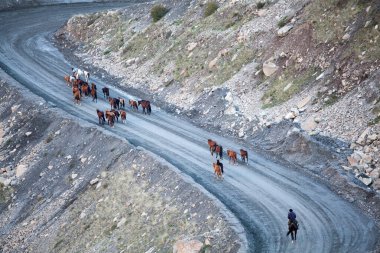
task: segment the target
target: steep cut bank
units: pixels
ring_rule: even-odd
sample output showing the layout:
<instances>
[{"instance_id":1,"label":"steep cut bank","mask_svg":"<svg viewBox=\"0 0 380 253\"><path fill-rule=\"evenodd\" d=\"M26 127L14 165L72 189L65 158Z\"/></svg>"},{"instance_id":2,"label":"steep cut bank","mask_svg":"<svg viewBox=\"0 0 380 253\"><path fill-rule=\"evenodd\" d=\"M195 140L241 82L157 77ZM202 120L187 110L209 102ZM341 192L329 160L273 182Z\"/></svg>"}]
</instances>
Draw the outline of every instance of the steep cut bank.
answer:
<instances>
[{"instance_id":1,"label":"steep cut bank","mask_svg":"<svg viewBox=\"0 0 380 253\"><path fill-rule=\"evenodd\" d=\"M178 249L185 246L188 241L193 240L193 247L216 252L237 252L244 247L236 232L229 226L234 217L226 217L227 212L221 212L219 204L211 199L188 179L148 153L98 128L62 115L61 111L50 107L45 101L33 95L8 79L0 81L0 206L0 252L7 252L118 252L171 252L175 243Z\"/></svg>"}]
</instances>

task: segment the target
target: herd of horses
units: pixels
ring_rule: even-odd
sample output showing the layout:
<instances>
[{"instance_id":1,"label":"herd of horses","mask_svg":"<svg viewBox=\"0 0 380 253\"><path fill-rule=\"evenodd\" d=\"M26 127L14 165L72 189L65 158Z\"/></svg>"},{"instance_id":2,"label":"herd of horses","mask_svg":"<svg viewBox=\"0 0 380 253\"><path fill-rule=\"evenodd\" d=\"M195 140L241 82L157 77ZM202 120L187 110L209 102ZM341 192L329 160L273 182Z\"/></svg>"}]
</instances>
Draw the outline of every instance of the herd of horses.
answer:
<instances>
[{"instance_id":1,"label":"herd of horses","mask_svg":"<svg viewBox=\"0 0 380 253\"><path fill-rule=\"evenodd\" d=\"M211 155L212 157L215 153L216 159L223 159L223 148L221 145L217 144L217 142L211 139L208 139L208 144ZM237 165L237 153L234 151L230 149L229 148L226 152L226 153L229 159L229 163L232 164ZM223 179L222 170L221 166L217 163L213 163L213 165L214 173L217 179ZM242 162L248 164L248 153L245 149L240 149L240 154Z\"/></svg>"},{"instance_id":2,"label":"herd of horses","mask_svg":"<svg viewBox=\"0 0 380 253\"><path fill-rule=\"evenodd\" d=\"M89 73L78 69L78 73L73 73L73 76L65 76L64 79L68 87L71 87L74 99L74 104L80 105L83 97L87 97L91 96L93 102L97 103L98 97L96 84L91 83L91 88L88 82ZM110 97L110 90L107 86L102 88L103 98L110 103L110 110L103 111L96 109L97 117L98 115L99 124L103 125L107 120L107 124L111 127L114 127L115 122L119 122L119 116L121 119L121 123L125 123L127 114L125 108L126 103L124 98L118 97ZM141 106L143 114L147 114L150 115L152 111L150 101L146 100L142 100L136 101L129 98L129 105L132 111L138 111L140 106ZM80 77L79 71L85 75L86 81L81 80Z\"/></svg>"},{"instance_id":3,"label":"herd of horses","mask_svg":"<svg viewBox=\"0 0 380 253\"><path fill-rule=\"evenodd\" d=\"M67 85L72 88L72 91L74 99L74 103L80 105L82 97L87 97L91 95L92 101L97 103L98 96L97 95L97 88L95 83L91 83L91 88L88 83L90 74L89 72L78 69L70 76L65 76L64 79ZM125 99L120 97L110 97L110 90L107 86L102 88L103 98L110 103L110 110L102 111L96 108L96 111L100 125L104 125L106 121L110 127L114 127L115 121L118 122L121 117L121 123L125 123L127 114L125 108ZM144 114L151 115L151 108L150 101L142 100L137 101L129 99L129 106L132 111L138 111L140 105L141 106ZM216 159L223 159L223 147L211 139L208 139L208 144L211 156L216 155ZM213 163L213 169L216 178L222 180L223 178L223 171L220 163ZM232 164L237 165L237 153L229 148L226 152L229 159L229 163ZM297 239L296 238L298 226L292 223L289 223L289 230L287 235L291 234L292 242ZM240 149L240 154L242 162L248 164L248 153L245 149ZM80 79L80 75L84 75L85 81Z\"/></svg>"}]
</instances>

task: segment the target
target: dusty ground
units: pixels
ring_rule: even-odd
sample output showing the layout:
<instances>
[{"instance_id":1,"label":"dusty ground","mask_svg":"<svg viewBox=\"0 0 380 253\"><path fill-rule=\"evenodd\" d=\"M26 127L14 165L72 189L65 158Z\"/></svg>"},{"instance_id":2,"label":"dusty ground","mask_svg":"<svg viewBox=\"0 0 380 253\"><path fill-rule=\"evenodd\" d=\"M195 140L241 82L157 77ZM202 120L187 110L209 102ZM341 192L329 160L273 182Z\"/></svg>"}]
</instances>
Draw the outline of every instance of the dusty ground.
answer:
<instances>
[{"instance_id":1,"label":"dusty ground","mask_svg":"<svg viewBox=\"0 0 380 253\"><path fill-rule=\"evenodd\" d=\"M1 130L0 149L1 185L0 212L1 252L79 252L129 252L170 252L175 242L181 239L194 239L205 243L206 237L211 243L211 252L237 252L240 247L240 242L235 231L230 226L215 201L209 198L190 181L185 181L178 173L143 150L137 149L113 136L105 134L99 129L66 117L58 110L50 108L48 104L21 88L1 81L0 86L1 93L0 106Z\"/></svg>"}]
</instances>

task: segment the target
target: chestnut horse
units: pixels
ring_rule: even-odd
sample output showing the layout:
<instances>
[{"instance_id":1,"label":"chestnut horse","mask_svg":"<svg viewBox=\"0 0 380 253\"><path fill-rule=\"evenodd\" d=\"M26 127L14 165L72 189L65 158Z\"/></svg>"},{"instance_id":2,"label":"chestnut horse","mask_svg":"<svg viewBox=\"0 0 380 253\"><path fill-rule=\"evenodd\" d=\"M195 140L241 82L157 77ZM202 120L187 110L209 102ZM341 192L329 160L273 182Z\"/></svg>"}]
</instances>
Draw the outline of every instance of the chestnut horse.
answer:
<instances>
[{"instance_id":1,"label":"chestnut horse","mask_svg":"<svg viewBox=\"0 0 380 253\"><path fill-rule=\"evenodd\" d=\"M110 111L106 111L106 117L108 122L108 126L109 124L112 128L114 125L115 119L115 115L114 113Z\"/></svg>"},{"instance_id":2,"label":"chestnut horse","mask_svg":"<svg viewBox=\"0 0 380 253\"><path fill-rule=\"evenodd\" d=\"M140 100L139 102L138 100L138 105L141 105L143 110L143 113L146 114L150 115L151 113L151 108L150 101L144 100Z\"/></svg>"},{"instance_id":3,"label":"chestnut horse","mask_svg":"<svg viewBox=\"0 0 380 253\"><path fill-rule=\"evenodd\" d=\"M81 97L80 91L77 87L76 90L74 93L74 102L79 105L80 105L80 101Z\"/></svg>"},{"instance_id":4,"label":"chestnut horse","mask_svg":"<svg viewBox=\"0 0 380 253\"><path fill-rule=\"evenodd\" d=\"M111 107L111 109L119 109L120 102L118 98L113 98L109 97L108 99Z\"/></svg>"},{"instance_id":5,"label":"chestnut horse","mask_svg":"<svg viewBox=\"0 0 380 253\"><path fill-rule=\"evenodd\" d=\"M214 163L213 162L214 173L217 179L223 179L223 177L220 166L218 164Z\"/></svg>"},{"instance_id":6,"label":"chestnut horse","mask_svg":"<svg viewBox=\"0 0 380 253\"><path fill-rule=\"evenodd\" d=\"M129 102L130 107L134 110L138 110L138 105L136 101L130 99Z\"/></svg>"},{"instance_id":7,"label":"chestnut horse","mask_svg":"<svg viewBox=\"0 0 380 253\"><path fill-rule=\"evenodd\" d=\"M90 89L90 88L88 84L89 83L84 82L86 83L83 83L82 87L82 91L86 97L87 96L91 93L89 91Z\"/></svg>"},{"instance_id":8,"label":"chestnut horse","mask_svg":"<svg viewBox=\"0 0 380 253\"><path fill-rule=\"evenodd\" d=\"M122 123L125 123L126 121L126 111L122 110L121 109L120 114Z\"/></svg>"},{"instance_id":9,"label":"chestnut horse","mask_svg":"<svg viewBox=\"0 0 380 253\"><path fill-rule=\"evenodd\" d=\"M229 157L229 161L230 163L233 162L231 163L236 164L237 160L237 156L236 152L231 150L227 150L227 156Z\"/></svg>"},{"instance_id":10,"label":"chestnut horse","mask_svg":"<svg viewBox=\"0 0 380 253\"><path fill-rule=\"evenodd\" d=\"M105 123L105 119L104 112L97 109L96 111L98 116L99 122L99 124L103 124Z\"/></svg>"},{"instance_id":11,"label":"chestnut horse","mask_svg":"<svg viewBox=\"0 0 380 253\"><path fill-rule=\"evenodd\" d=\"M104 98L108 99L109 95L109 88L107 87L103 87L102 90L104 97Z\"/></svg>"},{"instance_id":12,"label":"chestnut horse","mask_svg":"<svg viewBox=\"0 0 380 253\"><path fill-rule=\"evenodd\" d=\"M240 149L240 152L241 158L244 163L246 162L248 165L248 152L246 150Z\"/></svg>"},{"instance_id":13,"label":"chestnut horse","mask_svg":"<svg viewBox=\"0 0 380 253\"><path fill-rule=\"evenodd\" d=\"M210 139L208 139L208 143L211 155L213 155L213 154L215 150L215 146L217 145L216 142Z\"/></svg>"}]
</instances>

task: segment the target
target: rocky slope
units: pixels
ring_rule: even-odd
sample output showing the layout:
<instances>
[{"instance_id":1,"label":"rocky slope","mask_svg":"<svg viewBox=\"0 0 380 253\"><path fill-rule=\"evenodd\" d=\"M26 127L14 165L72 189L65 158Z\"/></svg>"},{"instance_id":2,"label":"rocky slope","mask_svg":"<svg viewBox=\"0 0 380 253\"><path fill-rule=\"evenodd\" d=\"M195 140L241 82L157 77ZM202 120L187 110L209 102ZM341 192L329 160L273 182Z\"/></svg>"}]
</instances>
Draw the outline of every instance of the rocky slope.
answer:
<instances>
[{"instance_id":1,"label":"rocky slope","mask_svg":"<svg viewBox=\"0 0 380 253\"><path fill-rule=\"evenodd\" d=\"M179 252L186 247L190 247L207 252L238 252L242 244L235 230L231 229L232 216L220 209L219 203L211 199L190 180L146 151L135 148L128 143L104 132L99 128L64 116L59 110L52 108L43 100L31 94L16 83L8 79L0 82L0 245L0 252L79 252L121 252L171 252L174 246Z\"/></svg>"},{"instance_id":2,"label":"rocky slope","mask_svg":"<svg viewBox=\"0 0 380 253\"><path fill-rule=\"evenodd\" d=\"M380 3L376 1L351 0L347 1L334 0L312 1L303 0L255 1L217 1L218 9L208 17L204 15L208 2L191 0L183 1L159 1L170 10L163 19L154 24L149 14L154 3L142 4L131 8L74 17L56 34L61 48L75 51L72 58L85 68L98 67L121 79L120 85L132 92L142 91L153 99L155 103L189 118L195 123L226 135L233 135L254 145L253 136L259 131L284 121L291 121L296 129L318 140L328 137L332 140L340 140L339 145L330 146L328 151L345 156L345 161L337 167L337 171L354 175L366 185L380 193L380 169L379 150L380 52L379 41ZM277 153L278 149L272 148L268 150ZM299 161L298 165L304 166L305 162ZM258 147L265 150L265 145Z\"/></svg>"}]
</instances>

